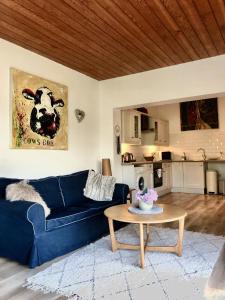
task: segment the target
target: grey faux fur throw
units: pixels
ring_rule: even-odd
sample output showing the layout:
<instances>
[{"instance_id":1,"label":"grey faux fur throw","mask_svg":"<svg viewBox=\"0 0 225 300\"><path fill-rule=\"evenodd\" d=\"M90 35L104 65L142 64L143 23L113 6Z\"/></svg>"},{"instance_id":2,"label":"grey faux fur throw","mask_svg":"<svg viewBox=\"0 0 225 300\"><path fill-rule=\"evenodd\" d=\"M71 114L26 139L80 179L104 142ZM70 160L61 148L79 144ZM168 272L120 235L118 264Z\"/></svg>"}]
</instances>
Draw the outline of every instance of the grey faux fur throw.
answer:
<instances>
[{"instance_id":1,"label":"grey faux fur throw","mask_svg":"<svg viewBox=\"0 0 225 300\"><path fill-rule=\"evenodd\" d=\"M33 186L29 185L27 182L27 180L22 180L24 181L19 181L21 182L11 184L6 187L6 199L10 201L15 201L22 200L39 203L39 204L43 206L45 214L45 218L46 217L50 214L50 210L47 205L42 198L39 193L35 190Z\"/></svg>"}]
</instances>

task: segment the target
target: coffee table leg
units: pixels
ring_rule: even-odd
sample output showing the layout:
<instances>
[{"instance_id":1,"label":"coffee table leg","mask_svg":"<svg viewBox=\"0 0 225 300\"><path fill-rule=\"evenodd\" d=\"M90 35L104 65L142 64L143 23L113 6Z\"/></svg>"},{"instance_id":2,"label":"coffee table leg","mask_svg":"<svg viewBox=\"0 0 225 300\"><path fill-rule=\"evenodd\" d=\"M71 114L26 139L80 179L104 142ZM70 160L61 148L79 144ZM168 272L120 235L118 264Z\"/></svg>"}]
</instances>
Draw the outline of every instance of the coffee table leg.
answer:
<instances>
[{"instance_id":1,"label":"coffee table leg","mask_svg":"<svg viewBox=\"0 0 225 300\"><path fill-rule=\"evenodd\" d=\"M114 228L113 224L113 220L109 218L108 217L109 228L111 239L112 250L114 253L117 249L117 242L115 236Z\"/></svg>"},{"instance_id":2,"label":"coffee table leg","mask_svg":"<svg viewBox=\"0 0 225 300\"><path fill-rule=\"evenodd\" d=\"M150 241L150 225L148 224L146 224L146 240L149 241Z\"/></svg>"},{"instance_id":3,"label":"coffee table leg","mask_svg":"<svg viewBox=\"0 0 225 300\"><path fill-rule=\"evenodd\" d=\"M184 219L186 218L182 218L180 219L179 220L179 231L178 235L179 234L178 238L177 251L178 256L182 256L183 241L184 225Z\"/></svg>"},{"instance_id":4,"label":"coffee table leg","mask_svg":"<svg viewBox=\"0 0 225 300\"><path fill-rule=\"evenodd\" d=\"M144 268L144 235L143 224L141 223L139 224L140 232L140 256L141 264L141 268Z\"/></svg>"}]
</instances>

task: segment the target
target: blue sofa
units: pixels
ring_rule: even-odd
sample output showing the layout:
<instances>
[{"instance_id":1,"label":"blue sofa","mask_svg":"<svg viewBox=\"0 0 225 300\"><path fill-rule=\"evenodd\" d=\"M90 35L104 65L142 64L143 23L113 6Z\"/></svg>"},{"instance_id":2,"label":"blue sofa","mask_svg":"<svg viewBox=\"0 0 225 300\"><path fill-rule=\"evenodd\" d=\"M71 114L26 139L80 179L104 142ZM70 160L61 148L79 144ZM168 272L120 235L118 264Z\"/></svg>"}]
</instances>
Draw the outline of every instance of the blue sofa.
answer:
<instances>
[{"instance_id":1,"label":"blue sofa","mask_svg":"<svg viewBox=\"0 0 225 300\"><path fill-rule=\"evenodd\" d=\"M108 223L106 218L103 213L105 209L113 205L121 204L126 202L128 191L128 186L124 184L116 184L112 201L94 201L85 197L83 192L88 174L87 170L67 175L50 177L28 181L40 194L51 210L51 214L45 220L43 207L36 203L25 201L20 201L10 202L5 199L5 189L8 184L19 181L19 179L0 178L0 256L15 260L22 264L28 265L32 268L42 264L47 261L76 249L89 243L99 238L108 233Z\"/></svg>"}]
</instances>

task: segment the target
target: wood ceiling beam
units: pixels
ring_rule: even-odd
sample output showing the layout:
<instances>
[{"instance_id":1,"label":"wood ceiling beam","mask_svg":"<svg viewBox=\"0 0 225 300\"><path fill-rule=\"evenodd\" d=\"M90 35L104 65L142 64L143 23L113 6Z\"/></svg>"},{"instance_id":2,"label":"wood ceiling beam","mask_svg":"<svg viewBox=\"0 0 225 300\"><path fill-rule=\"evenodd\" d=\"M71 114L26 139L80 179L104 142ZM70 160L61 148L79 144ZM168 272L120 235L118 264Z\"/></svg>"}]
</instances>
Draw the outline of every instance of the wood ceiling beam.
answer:
<instances>
[{"instance_id":1,"label":"wood ceiling beam","mask_svg":"<svg viewBox=\"0 0 225 300\"><path fill-rule=\"evenodd\" d=\"M171 16L177 24L180 29L184 34L191 45L200 58L207 58L208 54L203 45L201 41L189 22L186 16L183 12L179 5L179 0L166 0L168 1L163 1L163 3L165 7L168 11Z\"/></svg>"},{"instance_id":2,"label":"wood ceiling beam","mask_svg":"<svg viewBox=\"0 0 225 300\"><path fill-rule=\"evenodd\" d=\"M78 33L82 35L84 45L88 39L88 41L92 41L98 45L101 49L101 51L106 52L106 55L109 55L114 58L114 60L117 66L120 67L129 72L133 72L137 71L137 66L132 66L133 62L135 64L134 60L130 60L126 62L127 56L121 56L123 55L117 51L119 50L115 48L114 49L115 45L110 45L109 41L105 42L102 34L95 29L96 30L92 30L90 24L86 22L76 21L83 19L75 13L77 12L72 11L70 7L66 4L62 5L58 7L55 6L55 1L47 0L49 1L42 0L38 0L37 5L48 14L50 18L58 19L56 22L60 22L60 19L64 21L59 25L62 26L62 30L66 30L68 28L74 29L74 34ZM126 58L121 61L121 57Z\"/></svg>"},{"instance_id":3,"label":"wood ceiling beam","mask_svg":"<svg viewBox=\"0 0 225 300\"><path fill-rule=\"evenodd\" d=\"M141 36L143 40L145 40L146 45L151 45L148 43L153 43L154 47L154 53L157 55L169 65L173 64L178 62L177 58L178 58L176 54L170 49L152 27L135 8L129 1L112 0L121 10L125 16L122 18L126 18L127 26L131 26L131 25L128 24L132 24L132 26L136 30L137 34ZM153 49L152 45L151 48Z\"/></svg>"},{"instance_id":4,"label":"wood ceiling beam","mask_svg":"<svg viewBox=\"0 0 225 300\"><path fill-rule=\"evenodd\" d=\"M68 62L73 61L78 61L82 62L83 66L89 66L93 67L93 71L96 67L96 63L98 66L98 68L104 70L105 73L109 75L117 76L120 74L119 70L116 74L114 66L111 70L108 64L104 64L98 59L93 59L93 61L89 62L85 59L85 55L81 55L75 51L71 49L67 49L63 43L63 40L59 40L56 35L51 35L52 39L49 39L48 31L40 30L42 28L35 26L35 22L29 24L28 19L24 19L19 13L13 19L3 13L8 13L7 9L0 4L0 20L8 24L21 29L25 32L30 35L30 43L32 44L34 38L41 40L45 40L46 43L45 46L50 52L53 49L63 49L62 55ZM106 66L108 68L105 70ZM24 22L25 24L21 23Z\"/></svg>"},{"instance_id":5,"label":"wood ceiling beam","mask_svg":"<svg viewBox=\"0 0 225 300\"><path fill-rule=\"evenodd\" d=\"M208 0L197 0L199 1L195 1L195 5L202 20L209 34L210 35L218 54L223 54L225 51L225 44L216 20L209 4Z\"/></svg>"},{"instance_id":6,"label":"wood ceiling beam","mask_svg":"<svg viewBox=\"0 0 225 300\"><path fill-rule=\"evenodd\" d=\"M185 51L189 58L189 60L196 60L200 58L199 56L193 48L191 42L190 44L186 37L172 17L169 13L168 11L160 0L152 0L147 2L149 6L157 14L161 21L170 31L183 49Z\"/></svg>"},{"instance_id":7,"label":"wood ceiling beam","mask_svg":"<svg viewBox=\"0 0 225 300\"><path fill-rule=\"evenodd\" d=\"M198 12L192 0L187 1L185 0L179 0L179 4L182 9L184 13L187 17L190 23L194 29L198 34L199 38L204 46L209 56L215 56L218 54L216 49L207 30L206 29Z\"/></svg>"},{"instance_id":8,"label":"wood ceiling beam","mask_svg":"<svg viewBox=\"0 0 225 300\"><path fill-rule=\"evenodd\" d=\"M167 52L169 55L171 51L176 55L171 56L176 62L177 63L181 63L186 62L188 58L186 54L177 42L176 40L167 29L161 22L157 15L150 8L145 1L135 0L127 0L134 8L139 14L153 29L158 35L159 37L163 42L165 45L163 46L172 50L168 51Z\"/></svg>"},{"instance_id":9,"label":"wood ceiling beam","mask_svg":"<svg viewBox=\"0 0 225 300\"><path fill-rule=\"evenodd\" d=\"M56 0L0 0L0 37L4 38L34 52L42 55L96 79L102 80L150 70L213 56L225 53L225 0Z\"/></svg>"},{"instance_id":10,"label":"wood ceiling beam","mask_svg":"<svg viewBox=\"0 0 225 300\"><path fill-rule=\"evenodd\" d=\"M108 33L112 37L116 39L116 45L118 42L122 45L128 49L126 51L134 53L139 59L137 60L139 64L141 64L146 67L149 67L150 69L160 67L155 62L144 53L142 44L140 40L133 37L133 35L122 25L115 19L113 15L105 10L104 7L100 6L97 1L91 1L69 0L64 0L67 4L71 6L75 10L79 9L82 15L89 19L97 26Z\"/></svg>"},{"instance_id":11,"label":"wood ceiling beam","mask_svg":"<svg viewBox=\"0 0 225 300\"><path fill-rule=\"evenodd\" d=\"M155 43L160 50L166 57L170 58L170 63L174 64L175 63L181 63L182 61L178 55L174 52L173 48L170 48L161 37L158 33L159 32L155 31L150 22L143 17L139 11L135 6L134 1L129 2L129 1L112 0L123 10L123 11L131 21L132 22L141 30L146 37L146 38L151 40L151 39L155 41Z\"/></svg>"},{"instance_id":12,"label":"wood ceiling beam","mask_svg":"<svg viewBox=\"0 0 225 300\"><path fill-rule=\"evenodd\" d=\"M95 0L97 1L92 1L88 2L88 8L92 10L99 16L110 26L116 31L121 34L124 39L129 41L129 42L135 46L136 50L142 58L142 61L146 63L147 64L149 64L155 68L166 66L166 63L162 62L143 42L140 37L135 34L128 29L126 28L125 24L119 22L118 17L119 19L118 12L119 11L115 11L115 6L109 1L99 1ZM76 0L72 0L72 2L77 2ZM109 5L113 5L112 7ZM69 0L64 0L67 1ZM121 11L120 14L121 16Z\"/></svg>"},{"instance_id":13,"label":"wood ceiling beam","mask_svg":"<svg viewBox=\"0 0 225 300\"><path fill-rule=\"evenodd\" d=\"M112 55L116 57L123 68L130 69L130 72L138 72L143 71L143 63L139 64L139 59L138 55L134 54L128 46L127 48L117 40L111 37L111 35L106 31L102 30L102 28L91 22L90 17L91 11L88 12L89 19L82 13L84 9L79 10L77 6L75 7L71 2L68 4L64 2L65 4L58 9L54 7L55 0L48 0L48 2L44 1L45 7L48 6L48 11L50 11L59 18L63 18L65 23L74 28L78 30L90 38L95 40L95 42L102 46L103 50L105 47Z\"/></svg>"},{"instance_id":14,"label":"wood ceiling beam","mask_svg":"<svg viewBox=\"0 0 225 300\"><path fill-rule=\"evenodd\" d=\"M132 36L133 41L137 41L140 45L140 49L142 49L142 52L145 53L147 59L151 59L159 67L164 67L170 65L171 65L171 60L166 56L165 55L158 47L155 43L155 42L149 39L148 38L127 16L112 0L94 0L97 1L99 5L101 5L108 14L111 14L118 23L120 28L122 27L126 29L127 33L128 34Z\"/></svg>"},{"instance_id":15,"label":"wood ceiling beam","mask_svg":"<svg viewBox=\"0 0 225 300\"><path fill-rule=\"evenodd\" d=\"M218 25L222 36L225 43L225 2L222 0L209 0L210 5L213 12Z\"/></svg>"},{"instance_id":16,"label":"wood ceiling beam","mask_svg":"<svg viewBox=\"0 0 225 300\"><path fill-rule=\"evenodd\" d=\"M94 70L90 67L84 70L80 64L72 63L68 64L65 60L61 59L57 56L57 57L52 54L50 55L42 49L40 50L38 46L34 45L30 45L29 41L25 40L22 35L21 37L18 33L16 37L15 36L14 32L8 31L6 35L6 31L4 28L0 27L0 36L4 39L15 44L35 53L36 53L47 58L63 65L67 67L72 68L77 71L82 73L90 77L94 77L92 76ZM104 78L101 74L97 75L98 73L97 71L96 74L95 79L100 80Z\"/></svg>"},{"instance_id":17,"label":"wood ceiling beam","mask_svg":"<svg viewBox=\"0 0 225 300\"><path fill-rule=\"evenodd\" d=\"M48 12L46 12L36 5L34 5L31 1L23 0L0 0L5 2L4 4L10 3L12 9L17 3L16 9L20 9L20 12L32 21L37 23L41 27L55 35L60 39L68 41L65 43L71 46L72 50L74 46L75 51L79 52L81 56L82 55L86 56L86 59L91 61L93 57L100 59L104 62L106 66L111 64L114 68L118 68L119 62L120 61L114 60L113 56L107 55L105 51L91 40L86 40L84 45L84 39L81 34L70 29L67 25L65 28L62 22L56 18L49 18Z\"/></svg>"},{"instance_id":18,"label":"wood ceiling beam","mask_svg":"<svg viewBox=\"0 0 225 300\"><path fill-rule=\"evenodd\" d=\"M142 71L155 68L156 67L152 62L146 61L146 57L140 50L137 46L132 39L127 38L123 28L120 28L120 30L117 30L117 25L115 21L112 16L107 14L96 2L92 1L88 2L88 3L81 1L67 0L63 1L74 10L78 11L82 15L84 19L89 20L89 22L100 29L103 32L109 36L115 44L116 47L118 45L124 48L128 52L128 58L130 53L133 57L130 59L138 64L138 68L142 67Z\"/></svg>"}]
</instances>

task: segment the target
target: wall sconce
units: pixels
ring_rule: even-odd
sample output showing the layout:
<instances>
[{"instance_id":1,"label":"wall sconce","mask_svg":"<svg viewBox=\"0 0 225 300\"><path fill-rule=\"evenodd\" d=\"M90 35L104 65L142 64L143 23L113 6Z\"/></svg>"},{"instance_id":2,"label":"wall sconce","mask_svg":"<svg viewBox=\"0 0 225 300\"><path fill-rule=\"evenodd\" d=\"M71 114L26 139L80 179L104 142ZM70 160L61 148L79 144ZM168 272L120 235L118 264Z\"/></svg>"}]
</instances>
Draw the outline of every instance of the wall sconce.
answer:
<instances>
[{"instance_id":1,"label":"wall sconce","mask_svg":"<svg viewBox=\"0 0 225 300\"><path fill-rule=\"evenodd\" d=\"M74 113L75 111L75 116L77 120L79 123L83 120L85 116L85 112L79 109L75 109Z\"/></svg>"}]
</instances>

